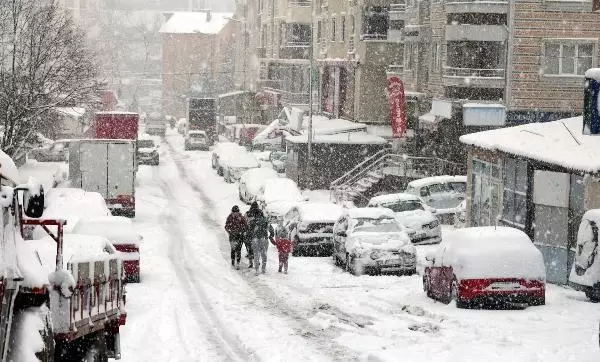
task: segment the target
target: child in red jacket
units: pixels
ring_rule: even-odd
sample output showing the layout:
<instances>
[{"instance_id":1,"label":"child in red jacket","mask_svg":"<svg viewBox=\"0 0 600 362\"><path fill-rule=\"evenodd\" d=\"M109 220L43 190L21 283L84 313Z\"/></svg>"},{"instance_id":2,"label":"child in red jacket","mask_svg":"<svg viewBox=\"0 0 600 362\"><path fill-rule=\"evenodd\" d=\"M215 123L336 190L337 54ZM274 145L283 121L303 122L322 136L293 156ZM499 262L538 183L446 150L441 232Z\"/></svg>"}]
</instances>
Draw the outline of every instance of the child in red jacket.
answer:
<instances>
[{"instance_id":1,"label":"child in red jacket","mask_svg":"<svg viewBox=\"0 0 600 362\"><path fill-rule=\"evenodd\" d=\"M288 271L288 263L289 255L292 251L292 243L287 234L287 230L280 224L275 231L275 237L271 239L271 243L276 246L279 254L279 265L278 272L282 273L282 267L286 275Z\"/></svg>"}]
</instances>

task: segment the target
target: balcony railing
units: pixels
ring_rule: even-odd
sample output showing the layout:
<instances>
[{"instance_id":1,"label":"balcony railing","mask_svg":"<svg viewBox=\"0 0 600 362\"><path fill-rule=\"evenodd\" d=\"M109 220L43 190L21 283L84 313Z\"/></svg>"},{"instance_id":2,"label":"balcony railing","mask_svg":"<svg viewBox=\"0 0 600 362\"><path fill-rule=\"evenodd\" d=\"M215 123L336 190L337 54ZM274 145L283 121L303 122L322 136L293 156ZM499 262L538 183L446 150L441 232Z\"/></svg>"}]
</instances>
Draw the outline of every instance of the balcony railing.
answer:
<instances>
[{"instance_id":1,"label":"balcony railing","mask_svg":"<svg viewBox=\"0 0 600 362\"><path fill-rule=\"evenodd\" d=\"M306 7L310 7L311 5L311 0L289 0L289 5L294 6Z\"/></svg>"},{"instance_id":2,"label":"balcony railing","mask_svg":"<svg viewBox=\"0 0 600 362\"><path fill-rule=\"evenodd\" d=\"M468 68L446 67L444 68L445 76L462 77L467 77L490 78L499 78L503 79L505 76L505 69L486 69Z\"/></svg>"},{"instance_id":3,"label":"balcony railing","mask_svg":"<svg viewBox=\"0 0 600 362\"><path fill-rule=\"evenodd\" d=\"M406 10L406 4L404 3L397 3L395 4L390 4L390 12L405 12Z\"/></svg>"},{"instance_id":4,"label":"balcony railing","mask_svg":"<svg viewBox=\"0 0 600 362\"><path fill-rule=\"evenodd\" d=\"M378 33L376 34L363 34L360 36L361 40L387 40L387 34L384 34Z\"/></svg>"}]
</instances>

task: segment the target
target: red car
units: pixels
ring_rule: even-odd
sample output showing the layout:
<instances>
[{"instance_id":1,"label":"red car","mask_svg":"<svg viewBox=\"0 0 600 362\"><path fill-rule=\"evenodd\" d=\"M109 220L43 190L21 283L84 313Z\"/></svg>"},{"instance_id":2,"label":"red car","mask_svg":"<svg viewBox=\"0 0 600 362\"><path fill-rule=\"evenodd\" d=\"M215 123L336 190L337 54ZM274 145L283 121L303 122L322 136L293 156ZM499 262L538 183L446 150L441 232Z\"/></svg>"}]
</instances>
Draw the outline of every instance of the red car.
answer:
<instances>
[{"instance_id":1,"label":"red car","mask_svg":"<svg viewBox=\"0 0 600 362\"><path fill-rule=\"evenodd\" d=\"M533 244L527 235L518 229L506 227L473 227L453 231L446 236L435 252L429 253L426 257L427 262L423 278L423 287L428 297L448 303L455 299L457 307L511 305L517 304L540 305L545 304L545 284L546 274L542 254Z\"/></svg>"},{"instance_id":2,"label":"red car","mask_svg":"<svg viewBox=\"0 0 600 362\"><path fill-rule=\"evenodd\" d=\"M112 243L116 250L120 252L125 274L126 281L131 282L140 282L140 258L139 243L143 238L136 232L130 219L119 216L104 216L106 217L83 218L78 221L73 229L72 233L77 234L101 236L106 238Z\"/></svg>"}]
</instances>

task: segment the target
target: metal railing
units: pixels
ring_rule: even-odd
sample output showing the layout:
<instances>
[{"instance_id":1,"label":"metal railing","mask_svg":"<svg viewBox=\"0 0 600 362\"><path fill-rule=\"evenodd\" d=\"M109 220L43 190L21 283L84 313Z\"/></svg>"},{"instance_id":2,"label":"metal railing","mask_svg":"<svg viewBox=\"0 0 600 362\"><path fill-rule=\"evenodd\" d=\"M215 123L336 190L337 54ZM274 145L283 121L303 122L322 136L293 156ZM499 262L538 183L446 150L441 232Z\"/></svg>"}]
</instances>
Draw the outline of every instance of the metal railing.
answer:
<instances>
[{"instance_id":1,"label":"metal railing","mask_svg":"<svg viewBox=\"0 0 600 362\"><path fill-rule=\"evenodd\" d=\"M470 77L493 78L505 78L505 69L488 69L466 68L448 67L444 67L444 75L448 76L463 77Z\"/></svg>"},{"instance_id":2,"label":"metal railing","mask_svg":"<svg viewBox=\"0 0 600 362\"><path fill-rule=\"evenodd\" d=\"M405 12L406 10L406 4L404 3L396 3L394 4L390 4L390 12Z\"/></svg>"},{"instance_id":3,"label":"metal railing","mask_svg":"<svg viewBox=\"0 0 600 362\"><path fill-rule=\"evenodd\" d=\"M311 0L289 0L288 4L294 6L306 7L310 7L311 5Z\"/></svg>"},{"instance_id":4,"label":"metal railing","mask_svg":"<svg viewBox=\"0 0 600 362\"><path fill-rule=\"evenodd\" d=\"M377 33L373 34L363 34L360 36L361 40L387 40L387 33L383 34L384 33Z\"/></svg>"}]
</instances>

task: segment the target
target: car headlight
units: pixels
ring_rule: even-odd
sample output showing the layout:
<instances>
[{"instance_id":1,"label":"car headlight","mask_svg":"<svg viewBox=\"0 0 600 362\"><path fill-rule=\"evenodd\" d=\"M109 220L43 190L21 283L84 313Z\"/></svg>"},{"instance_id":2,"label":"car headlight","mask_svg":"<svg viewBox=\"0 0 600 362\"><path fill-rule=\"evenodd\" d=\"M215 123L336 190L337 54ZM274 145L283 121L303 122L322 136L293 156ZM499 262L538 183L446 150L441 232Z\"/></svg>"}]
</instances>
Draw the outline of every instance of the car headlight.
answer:
<instances>
[{"instance_id":1,"label":"car headlight","mask_svg":"<svg viewBox=\"0 0 600 362\"><path fill-rule=\"evenodd\" d=\"M431 229L438 227L440 224L439 219L438 221L437 219L423 226L425 227L429 227Z\"/></svg>"}]
</instances>

